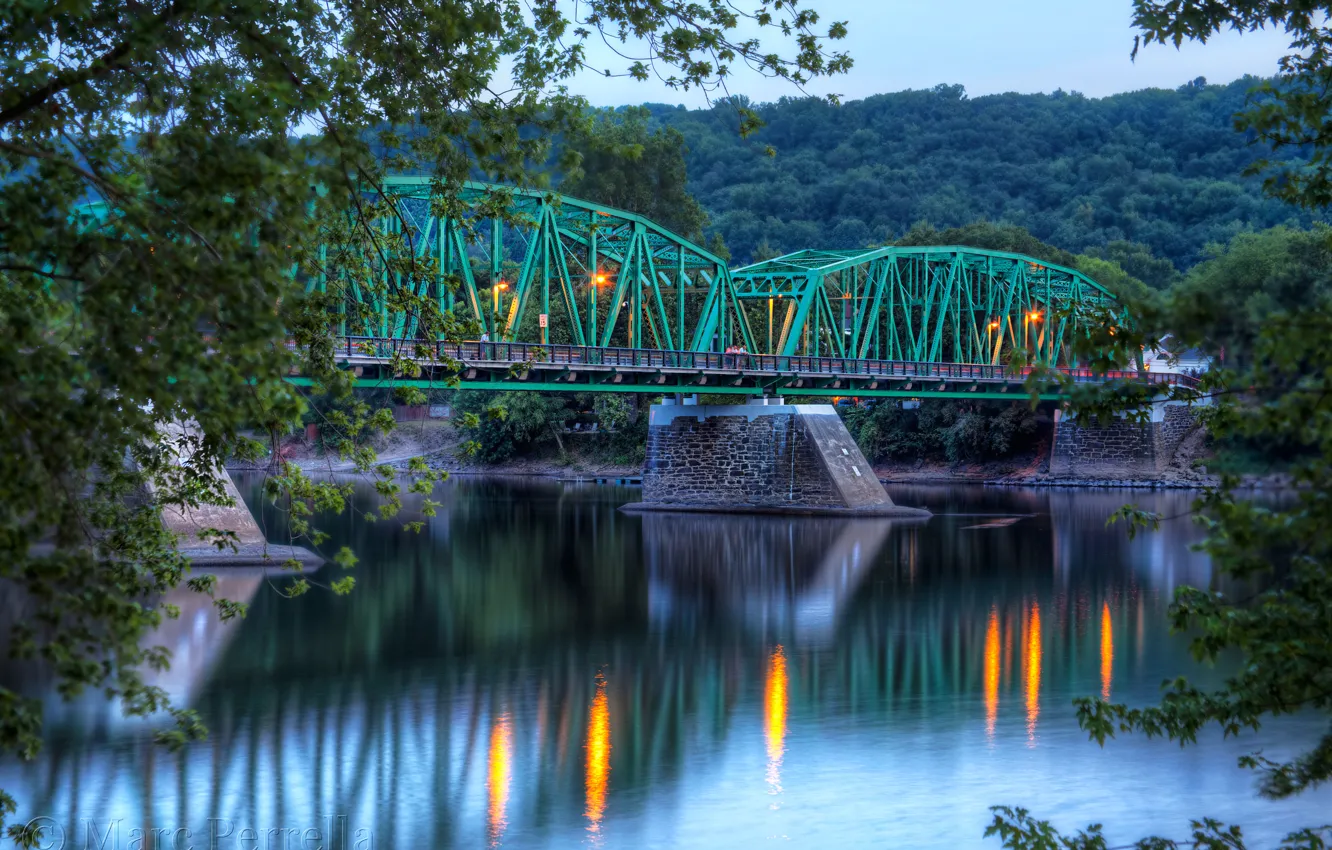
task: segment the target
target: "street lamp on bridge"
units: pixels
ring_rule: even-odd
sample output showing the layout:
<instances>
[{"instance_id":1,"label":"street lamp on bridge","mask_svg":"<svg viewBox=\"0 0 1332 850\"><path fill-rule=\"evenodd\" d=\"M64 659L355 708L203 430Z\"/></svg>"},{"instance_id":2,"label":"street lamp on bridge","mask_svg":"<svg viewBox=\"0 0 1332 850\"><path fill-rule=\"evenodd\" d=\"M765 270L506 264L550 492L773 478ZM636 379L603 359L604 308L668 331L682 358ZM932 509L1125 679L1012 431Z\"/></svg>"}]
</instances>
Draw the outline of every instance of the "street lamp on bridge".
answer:
<instances>
[{"instance_id":1,"label":"street lamp on bridge","mask_svg":"<svg viewBox=\"0 0 1332 850\"><path fill-rule=\"evenodd\" d=\"M493 294L492 305L492 325L496 333L499 334L498 316L500 308L501 295L501 291L508 289L508 283L501 281L491 288Z\"/></svg>"}]
</instances>

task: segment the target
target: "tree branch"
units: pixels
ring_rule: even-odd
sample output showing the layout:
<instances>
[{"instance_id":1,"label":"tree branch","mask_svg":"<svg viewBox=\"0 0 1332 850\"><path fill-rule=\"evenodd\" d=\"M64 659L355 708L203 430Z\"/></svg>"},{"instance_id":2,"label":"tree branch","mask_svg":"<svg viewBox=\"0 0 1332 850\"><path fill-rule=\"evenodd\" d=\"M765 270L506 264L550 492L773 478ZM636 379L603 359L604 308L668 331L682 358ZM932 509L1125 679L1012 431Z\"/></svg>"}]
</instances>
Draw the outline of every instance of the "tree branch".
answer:
<instances>
[{"instance_id":1,"label":"tree branch","mask_svg":"<svg viewBox=\"0 0 1332 850\"><path fill-rule=\"evenodd\" d=\"M0 126L8 124L41 106L54 96L70 88L101 76L113 70L138 48L138 39L145 33L195 11L178 0L173 0L164 11L129 37L100 55L88 65L65 74L52 77L44 84L20 97L16 102L0 111Z\"/></svg>"}]
</instances>

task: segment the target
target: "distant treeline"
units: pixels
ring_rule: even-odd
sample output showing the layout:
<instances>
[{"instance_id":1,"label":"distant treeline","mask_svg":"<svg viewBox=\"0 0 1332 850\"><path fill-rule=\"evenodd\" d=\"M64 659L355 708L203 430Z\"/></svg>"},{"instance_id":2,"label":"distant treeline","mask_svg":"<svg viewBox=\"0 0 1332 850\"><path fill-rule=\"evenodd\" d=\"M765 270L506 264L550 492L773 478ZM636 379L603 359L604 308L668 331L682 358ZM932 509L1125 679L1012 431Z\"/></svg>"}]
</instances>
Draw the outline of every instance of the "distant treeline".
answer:
<instances>
[{"instance_id":1,"label":"distant treeline","mask_svg":"<svg viewBox=\"0 0 1332 850\"><path fill-rule=\"evenodd\" d=\"M1204 257L1206 245L1227 243L1235 234L1285 224L1308 226L1310 217L1262 194L1259 179L1241 176L1247 166L1271 153L1235 131L1232 119L1259 78L1248 77L1226 85L1209 85L1201 78L1174 91L1153 89L1095 99L1075 93L1009 94L969 98L960 85L880 95L835 106L810 97L754 106L767 125L746 139L739 138L736 105L723 101L704 111L649 104L650 123L678 130L685 140L689 190L712 218L708 230L721 235L737 261L808 247L858 247L898 240L917 223L945 229L983 220L1019 225L1041 240L1072 253L1116 259L1128 273L1159 289Z\"/></svg>"}]
</instances>

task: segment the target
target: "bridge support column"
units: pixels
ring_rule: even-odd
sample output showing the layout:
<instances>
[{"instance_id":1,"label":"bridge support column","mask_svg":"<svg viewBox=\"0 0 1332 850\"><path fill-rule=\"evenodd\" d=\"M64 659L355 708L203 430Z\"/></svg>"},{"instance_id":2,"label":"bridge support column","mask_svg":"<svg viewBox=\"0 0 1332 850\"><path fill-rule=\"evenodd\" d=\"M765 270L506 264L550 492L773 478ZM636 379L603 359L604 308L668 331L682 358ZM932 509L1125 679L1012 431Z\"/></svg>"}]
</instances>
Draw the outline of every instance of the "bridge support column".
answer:
<instances>
[{"instance_id":1,"label":"bridge support column","mask_svg":"<svg viewBox=\"0 0 1332 850\"><path fill-rule=\"evenodd\" d=\"M1117 417L1109 421L1085 421L1060 410L1055 410L1055 427L1049 467L1050 475L1075 478L1121 478L1127 475L1154 476L1169 466L1183 440L1199 427L1195 408L1180 402L1157 401L1152 404L1149 421L1132 421L1124 417Z\"/></svg>"},{"instance_id":2,"label":"bridge support column","mask_svg":"<svg viewBox=\"0 0 1332 850\"><path fill-rule=\"evenodd\" d=\"M628 510L664 510L757 513L815 513L926 517L929 512L894 505L831 405L786 405L779 399L758 399L742 405L706 406L665 402L651 407L644 477L644 502L624 506Z\"/></svg>"},{"instance_id":3,"label":"bridge support column","mask_svg":"<svg viewBox=\"0 0 1332 850\"><path fill-rule=\"evenodd\" d=\"M226 470L219 467L209 472L216 484L233 503L229 506L217 505L202 505L188 509L171 506L164 507L161 512L163 525L176 536L178 550L198 566L256 566L279 567L287 560L296 560L307 566L323 563L323 559L306 549L297 546L269 543L266 534L256 521ZM196 425L174 421L160 428L161 438L175 457L178 465L185 465L192 453L192 445L199 433ZM234 533L234 549L230 546L221 549L204 538L209 529Z\"/></svg>"}]
</instances>

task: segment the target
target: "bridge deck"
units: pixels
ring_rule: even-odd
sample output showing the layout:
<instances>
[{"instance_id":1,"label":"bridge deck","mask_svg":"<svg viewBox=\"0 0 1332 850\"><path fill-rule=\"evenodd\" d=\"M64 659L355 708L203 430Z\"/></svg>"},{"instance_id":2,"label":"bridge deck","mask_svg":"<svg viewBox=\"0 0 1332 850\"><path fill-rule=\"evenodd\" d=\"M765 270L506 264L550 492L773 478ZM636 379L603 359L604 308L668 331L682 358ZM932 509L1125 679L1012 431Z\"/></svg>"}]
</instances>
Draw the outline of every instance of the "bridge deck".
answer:
<instances>
[{"instance_id":1,"label":"bridge deck","mask_svg":"<svg viewBox=\"0 0 1332 850\"><path fill-rule=\"evenodd\" d=\"M360 368L366 382L442 388L454 373L448 366L451 360L461 370L457 373L463 389L670 393L674 392L889 397L1017 398L1031 369L1011 371L1006 365L944 363L823 357L680 351L533 343L408 341L386 338L350 337L340 340L338 360L347 368ZM1060 369L1076 382L1098 383L1116 380L1144 380L1166 386L1194 381L1179 374L1118 371L1097 374L1089 369ZM422 367L421 377L407 378L392 375L394 357L406 358ZM309 384L307 379L293 378L294 384ZM1057 393L1046 393L1043 398L1058 398Z\"/></svg>"}]
</instances>

